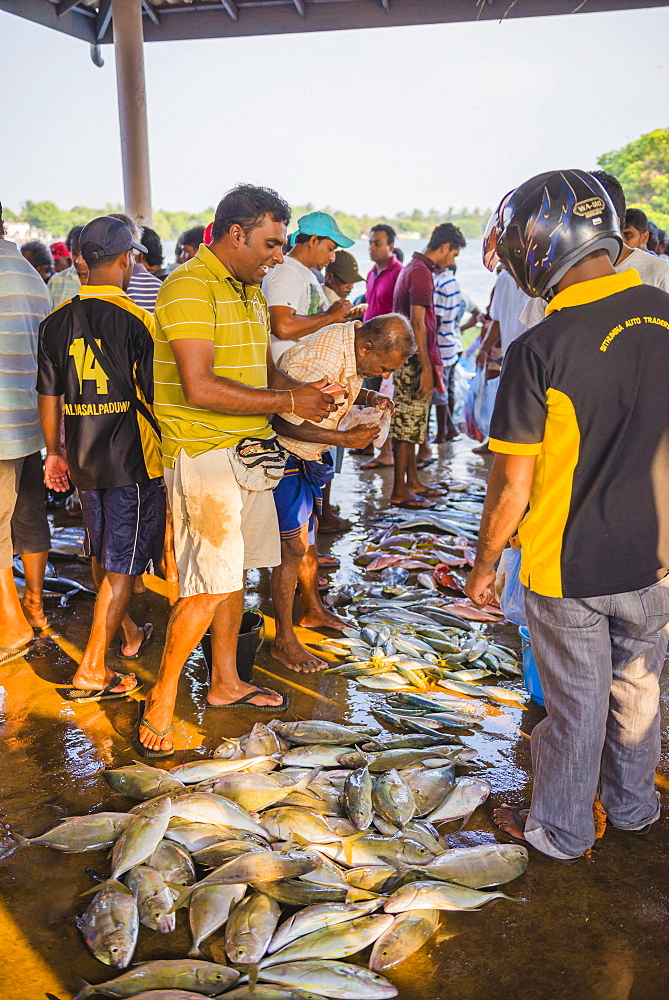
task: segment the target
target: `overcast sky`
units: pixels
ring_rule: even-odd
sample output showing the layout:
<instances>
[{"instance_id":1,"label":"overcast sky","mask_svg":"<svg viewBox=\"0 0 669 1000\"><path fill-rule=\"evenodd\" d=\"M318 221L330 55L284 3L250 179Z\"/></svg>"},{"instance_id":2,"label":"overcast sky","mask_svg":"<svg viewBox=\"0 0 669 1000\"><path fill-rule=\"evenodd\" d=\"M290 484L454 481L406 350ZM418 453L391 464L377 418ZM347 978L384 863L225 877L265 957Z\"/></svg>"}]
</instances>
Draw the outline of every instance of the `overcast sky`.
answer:
<instances>
[{"instance_id":1,"label":"overcast sky","mask_svg":"<svg viewBox=\"0 0 669 1000\"><path fill-rule=\"evenodd\" d=\"M667 123L667 50L669 7L636 11L555 17L190 42L151 43L146 49L153 198L154 208L198 211L216 202L233 183L247 181L273 186L293 204L313 203L355 213L390 214L416 208L489 207L512 187L541 170L568 167L594 168L597 156ZM123 201L113 49L104 45L105 67L93 67L87 44L0 11L2 64L0 201L17 211L23 201L51 199L63 208Z\"/></svg>"}]
</instances>

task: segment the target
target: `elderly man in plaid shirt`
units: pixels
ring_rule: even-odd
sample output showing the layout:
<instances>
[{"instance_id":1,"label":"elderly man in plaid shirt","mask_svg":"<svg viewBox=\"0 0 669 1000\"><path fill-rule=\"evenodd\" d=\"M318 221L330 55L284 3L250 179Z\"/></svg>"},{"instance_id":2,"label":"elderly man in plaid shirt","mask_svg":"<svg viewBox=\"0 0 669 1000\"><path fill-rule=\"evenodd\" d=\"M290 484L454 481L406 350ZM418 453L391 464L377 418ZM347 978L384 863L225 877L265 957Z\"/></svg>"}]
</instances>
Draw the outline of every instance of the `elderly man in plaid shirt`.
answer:
<instances>
[{"instance_id":1,"label":"elderly man in plaid shirt","mask_svg":"<svg viewBox=\"0 0 669 1000\"><path fill-rule=\"evenodd\" d=\"M337 410L318 425L289 414L274 418L273 423L281 444L289 453L283 479L274 491L281 541L281 564L272 571L272 595L276 617L276 637L271 651L273 656L295 671L310 672L322 669L328 665L303 647L296 637L292 620L295 589L299 582L302 607L301 626L342 630L345 623L325 608L318 593L317 549L315 544L316 520L321 511L323 489L333 476L332 460L327 451L333 444L349 448L365 448L378 434L378 424L353 427L339 431L338 426L354 404L393 410L393 402L379 393L362 388L363 378L388 377L417 350L409 321L399 314L387 314L364 323L348 322L331 325L303 339L280 357L277 367L292 378L311 381L326 377L330 384L323 389L340 403Z\"/></svg>"}]
</instances>

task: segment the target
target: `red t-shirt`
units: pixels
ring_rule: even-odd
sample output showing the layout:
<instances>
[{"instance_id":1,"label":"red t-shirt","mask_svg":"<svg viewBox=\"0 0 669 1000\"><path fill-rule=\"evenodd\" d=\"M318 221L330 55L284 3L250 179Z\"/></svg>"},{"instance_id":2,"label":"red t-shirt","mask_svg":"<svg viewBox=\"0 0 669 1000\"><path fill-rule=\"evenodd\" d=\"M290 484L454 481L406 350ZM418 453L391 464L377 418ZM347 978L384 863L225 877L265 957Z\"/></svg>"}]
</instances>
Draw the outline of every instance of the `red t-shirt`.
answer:
<instances>
[{"instance_id":1,"label":"red t-shirt","mask_svg":"<svg viewBox=\"0 0 669 1000\"><path fill-rule=\"evenodd\" d=\"M366 282L366 292L367 308L363 316L364 321L393 312L393 305L394 289L399 275L403 268L401 263L393 254L389 262L381 271L377 271L376 264L369 272Z\"/></svg>"},{"instance_id":2,"label":"red t-shirt","mask_svg":"<svg viewBox=\"0 0 669 1000\"><path fill-rule=\"evenodd\" d=\"M425 307L425 321L428 355L432 364L436 366L443 366L437 339L437 324L434 310L433 295L434 289L433 274L436 269L430 258L419 252L414 252L412 259L401 271L395 285L393 301L394 311L398 312L410 319L412 305Z\"/></svg>"}]
</instances>

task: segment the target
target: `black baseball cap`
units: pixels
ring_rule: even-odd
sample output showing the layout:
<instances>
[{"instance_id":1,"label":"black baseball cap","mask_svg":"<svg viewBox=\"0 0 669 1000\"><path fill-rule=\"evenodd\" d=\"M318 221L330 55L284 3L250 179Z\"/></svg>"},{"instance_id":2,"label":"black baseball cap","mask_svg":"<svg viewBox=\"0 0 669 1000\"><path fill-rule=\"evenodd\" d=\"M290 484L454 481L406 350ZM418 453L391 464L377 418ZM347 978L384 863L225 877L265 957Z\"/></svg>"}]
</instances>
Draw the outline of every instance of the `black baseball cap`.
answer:
<instances>
[{"instance_id":1,"label":"black baseball cap","mask_svg":"<svg viewBox=\"0 0 669 1000\"><path fill-rule=\"evenodd\" d=\"M118 255L132 249L147 253L147 249L144 245L133 241L131 230L125 223L118 219L110 216L105 216L93 220L84 227L80 235L80 246L83 257L87 262Z\"/></svg>"}]
</instances>

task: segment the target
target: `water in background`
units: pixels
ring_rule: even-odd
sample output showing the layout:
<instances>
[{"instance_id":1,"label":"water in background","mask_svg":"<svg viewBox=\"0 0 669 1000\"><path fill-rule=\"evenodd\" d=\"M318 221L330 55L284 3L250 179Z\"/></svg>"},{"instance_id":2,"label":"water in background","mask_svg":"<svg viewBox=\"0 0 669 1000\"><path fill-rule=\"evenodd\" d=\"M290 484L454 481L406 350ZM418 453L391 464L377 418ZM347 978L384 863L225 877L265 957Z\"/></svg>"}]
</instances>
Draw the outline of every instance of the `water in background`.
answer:
<instances>
[{"instance_id":1,"label":"water in background","mask_svg":"<svg viewBox=\"0 0 669 1000\"><path fill-rule=\"evenodd\" d=\"M461 251L457 261L457 275L462 289L482 311L486 307L495 278L483 265L481 259L481 239L470 239ZM372 265L369 257L368 240L358 239L350 251L356 259L361 274L366 276ZM416 250L423 251L427 240L400 240L396 244L403 250L406 264ZM166 266L172 268L174 261L175 240L163 241ZM354 286L351 296L352 300L364 293L364 286L361 282Z\"/></svg>"}]
</instances>

